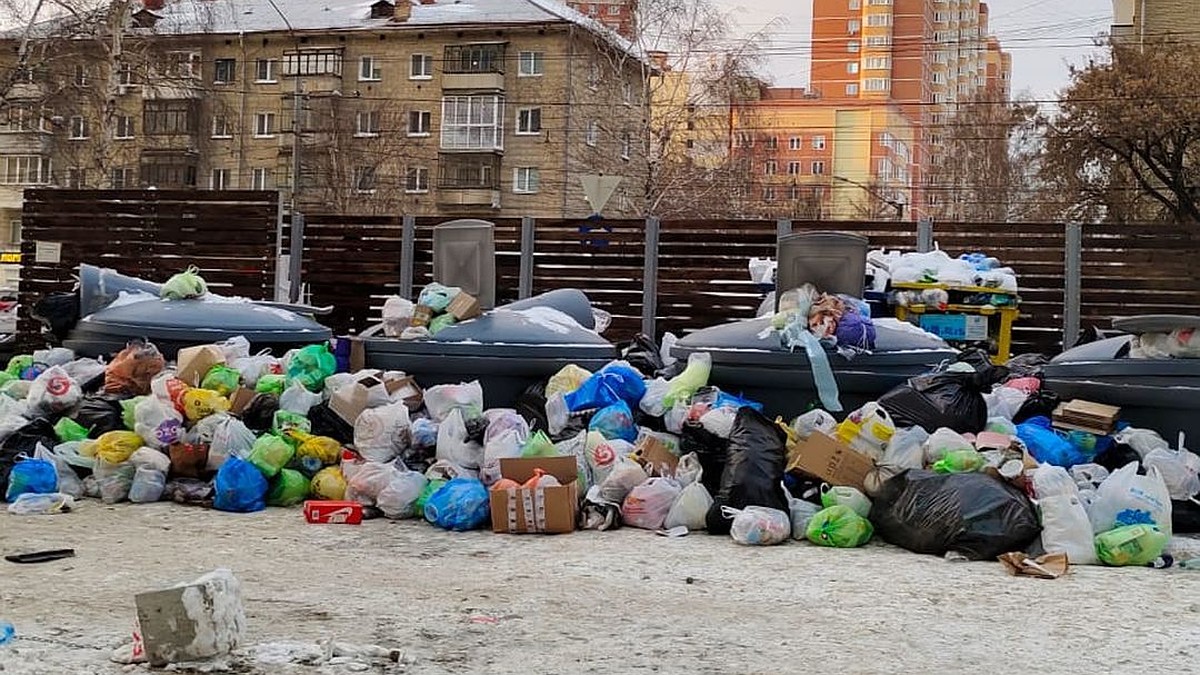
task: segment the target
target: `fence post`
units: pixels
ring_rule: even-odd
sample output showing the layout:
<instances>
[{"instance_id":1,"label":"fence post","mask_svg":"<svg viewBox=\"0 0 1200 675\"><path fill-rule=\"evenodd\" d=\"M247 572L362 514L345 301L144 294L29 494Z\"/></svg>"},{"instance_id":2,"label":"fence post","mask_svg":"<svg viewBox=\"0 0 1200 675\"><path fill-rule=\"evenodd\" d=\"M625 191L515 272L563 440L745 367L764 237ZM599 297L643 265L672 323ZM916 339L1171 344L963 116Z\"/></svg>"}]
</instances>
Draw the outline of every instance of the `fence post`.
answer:
<instances>
[{"instance_id":1,"label":"fence post","mask_svg":"<svg viewBox=\"0 0 1200 675\"><path fill-rule=\"evenodd\" d=\"M274 261L275 267L275 273L270 298L277 302L286 302L291 285L285 285L286 275L290 269L283 247L285 230L285 215L283 207L283 201L279 199L277 194L277 205L275 251Z\"/></svg>"},{"instance_id":2,"label":"fence post","mask_svg":"<svg viewBox=\"0 0 1200 675\"><path fill-rule=\"evenodd\" d=\"M402 245L400 267L400 296L408 300L413 300L413 278L415 255L415 217L411 215L405 215L402 219Z\"/></svg>"},{"instance_id":3,"label":"fence post","mask_svg":"<svg viewBox=\"0 0 1200 675\"><path fill-rule=\"evenodd\" d=\"M656 216L646 217L644 243L643 302L642 333L656 340L657 287L660 222Z\"/></svg>"},{"instance_id":4,"label":"fence post","mask_svg":"<svg viewBox=\"0 0 1200 675\"><path fill-rule=\"evenodd\" d=\"M776 221L777 227L777 239L781 239L786 236L792 234L793 225L791 219L781 218Z\"/></svg>"},{"instance_id":5,"label":"fence post","mask_svg":"<svg viewBox=\"0 0 1200 675\"><path fill-rule=\"evenodd\" d=\"M522 217L521 221L520 244L520 257L519 278L518 299L525 299L533 295L534 259L535 231L535 219L531 217Z\"/></svg>"},{"instance_id":6,"label":"fence post","mask_svg":"<svg viewBox=\"0 0 1200 675\"><path fill-rule=\"evenodd\" d=\"M293 211L291 218L291 225L289 247L289 282L288 301L295 304L301 300L302 278L301 280L303 250L305 226L305 219L302 213Z\"/></svg>"},{"instance_id":7,"label":"fence post","mask_svg":"<svg viewBox=\"0 0 1200 675\"><path fill-rule=\"evenodd\" d=\"M927 217L923 217L918 220L917 227L917 234L916 251L919 253L927 253L933 250L933 220Z\"/></svg>"},{"instance_id":8,"label":"fence post","mask_svg":"<svg viewBox=\"0 0 1200 675\"><path fill-rule=\"evenodd\" d=\"M1082 227L1080 223L1068 223L1066 226L1065 239L1064 301L1063 324L1063 350L1069 349L1076 344L1081 328L1081 277L1082 255Z\"/></svg>"}]
</instances>

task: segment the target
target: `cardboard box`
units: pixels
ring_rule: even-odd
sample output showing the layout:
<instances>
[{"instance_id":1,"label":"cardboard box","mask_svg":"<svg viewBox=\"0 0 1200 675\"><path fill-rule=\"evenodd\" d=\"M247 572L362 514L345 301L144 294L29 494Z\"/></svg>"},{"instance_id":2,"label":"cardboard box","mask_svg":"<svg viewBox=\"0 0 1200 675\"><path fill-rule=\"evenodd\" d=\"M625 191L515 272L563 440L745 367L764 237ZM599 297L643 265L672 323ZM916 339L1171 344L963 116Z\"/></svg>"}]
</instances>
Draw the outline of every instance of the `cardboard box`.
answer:
<instances>
[{"instance_id":1,"label":"cardboard box","mask_svg":"<svg viewBox=\"0 0 1200 675\"><path fill-rule=\"evenodd\" d=\"M635 453L636 459L646 468L651 476L673 477L677 469L679 457L675 455L663 441L653 436L647 435L637 442Z\"/></svg>"},{"instance_id":2,"label":"cardboard box","mask_svg":"<svg viewBox=\"0 0 1200 675\"><path fill-rule=\"evenodd\" d=\"M235 415L240 415L246 408L256 395L256 391L242 387L240 387L230 395L230 404L231 402L230 412Z\"/></svg>"},{"instance_id":3,"label":"cardboard box","mask_svg":"<svg viewBox=\"0 0 1200 675\"><path fill-rule=\"evenodd\" d=\"M1052 415L1054 427L1067 430L1078 430L1102 436L1111 433L1120 414L1121 408L1077 399L1064 403L1060 403Z\"/></svg>"},{"instance_id":4,"label":"cardboard box","mask_svg":"<svg viewBox=\"0 0 1200 675\"><path fill-rule=\"evenodd\" d=\"M349 372L355 373L363 370L366 366L365 343L362 338L354 337L345 338L350 342L349 364L348 362Z\"/></svg>"},{"instance_id":5,"label":"cardboard box","mask_svg":"<svg viewBox=\"0 0 1200 675\"><path fill-rule=\"evenodd\" d=\"M413 315L410 321L410 327L416 328L419 327L427 327L437 313L430 307L422 305L415 305Z\"/></svg>"},{"instance_id":6,"label":"cardboard box","mask_svg":"<svg viewBox=\"0 0 1200 675\"><path fill-rule=\"evenodd\" d=\"M177 357L177 377L191 387L198 387L201 381L213 366L225 363L224 353L215 345L203 345L179 349Z\"/></svg>"},{"instance_id":7,"label":"cardboard box","mask_svg":"<svg viewBox=\"0 0 1200 675\"><path fill-rule=\"evenodd\" d=\"M385 385L389 394L394 396L398 395L412 413L418 410L423 406L424 392L413 377L406 376L399 378L389 378L385 380Z\"/></svg>"},{"instance_id":8,"label":"cardboard box","mask_svg":"<svg viewBox=\"0 0 1200 675\"><path fill-rule=\"evenodd\" d=\"M359 382L355 382L340 387L330 395L329 408L345 422L353 426L361 414L367 407L369 396L368 388Z\"/></svg>"},{"instance_id":9,"label":"cardboard box","mask_svg":"<svg viewBox=\"0 0 1200 675\"><path fill-rule=\"evenodd\" d=\"M820 432L813 432L807 439L791 447L789 454L788 472L797 471L816 477L833 485L843 485L863 489L866 475L876 467L873 459L854 450L845 444Z\"/></svg>"},{"instance_id":10,"label":"cardboard box","mask_svg":"<svg viewBox=\"0 0 1200 675\"><path fill-rule=\"evenodd\" d=\"M568 533L575 530L578 517L579 501L576 458L572 456L539 458L508 458L500 460L501 476L523 484L535 475L535 469L540 469L560 480L561 486L530 488L511 488L507 490L490 490L490 506L493 531L497 533Z\"/></svg>"},{"instance_id":11,"label":"cardboard box","mask_svg":"<svg viewBox=\"0 0 1200 675\"><path fill-rule=\"evenodd\" d=\"M460 292L450 303L445 312L454 316L456 320L463 321L474 318L482 314L482 309L479 300L473 296L464 292Z\"/></svg>"},{"instance_id":12,"label":"cardboard box","mask_svg":"<svg viewBox=\"0 0 1200 675\"><path fill-rule=\"evenodd\" d=\"M325 501L309 500L304 502L304 514L308 523L317 524L361 524L363 516L363 509L360 503L349 501Z\"/></svg>"}]
</instances>

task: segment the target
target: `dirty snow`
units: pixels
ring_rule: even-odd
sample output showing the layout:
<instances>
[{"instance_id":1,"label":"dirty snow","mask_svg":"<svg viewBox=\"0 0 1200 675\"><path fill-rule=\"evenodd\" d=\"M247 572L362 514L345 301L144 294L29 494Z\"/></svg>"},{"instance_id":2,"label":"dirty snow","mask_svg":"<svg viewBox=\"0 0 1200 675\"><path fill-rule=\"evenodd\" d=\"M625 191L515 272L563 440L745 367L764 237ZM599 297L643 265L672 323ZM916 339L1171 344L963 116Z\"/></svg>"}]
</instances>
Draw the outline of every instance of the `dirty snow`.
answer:
<instances>
[{"instance_id":1,"label":"dirty snow","mask_svg":"<svg viewBox=\"0 0 1200 675\"><path fill-rule=\"evenodd\" d=\"M244 646L227 663L234 673L663 672L964 672L1000 662L1035 672L1193 672L1200 653L1200 574L1183 570L1080 568L1055 581L1008 577L996 563L953 563L880 545L845 552L796 543L765 549L739 547L728 538L694 535L672 540L637 530L557 536L506 536L480 532L451 535L419 522L371 521L360 526L305 525L298 508L234 515L168 504L106 506L88 500L76 513L47 517L0 516L0 552L74 547L77 558L25 567L0 561L0 620L13 621L22 639L0 649L2 673L150 673L108 662L111 649L126 640L134 621L134 593L173 586L219 567L230 567L241 583L247 619ZM401 650L399 664L338 655L333 641Z\"/></svg>"}]
</instances>

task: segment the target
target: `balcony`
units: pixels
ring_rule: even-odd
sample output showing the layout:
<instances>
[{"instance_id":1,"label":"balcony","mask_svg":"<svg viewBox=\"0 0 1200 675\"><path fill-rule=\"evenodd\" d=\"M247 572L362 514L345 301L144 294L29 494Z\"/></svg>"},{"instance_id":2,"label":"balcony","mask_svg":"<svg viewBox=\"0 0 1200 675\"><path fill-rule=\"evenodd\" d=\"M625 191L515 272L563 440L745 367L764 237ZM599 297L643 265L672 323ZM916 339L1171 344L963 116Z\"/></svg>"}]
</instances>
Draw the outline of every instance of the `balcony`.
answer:
<instances>
[{"instance_id":1,"label":"balcony","mask_svg":"<svg viewBox=\"0 0 1200 675\"><path fill-rule=\"evenodd\" d=\"M197 187L198 154L194 152L162 151L147 150L142 152L140 159L140 181L143 186L165 189L192 189Z\"/></svg>"},{"instance_id":2,"label":"balcony","mask_svg":"<svg viewBox=\"0 0 1200 675\"><path fill-rule=\"evenodd\" d=\"M482 91L492 91L499 92L504 90L504 71L505 43L487 43L483 44L449 45L444 49L443 72L443 88L447 90Z\"/></svg>"},{"instance_id":3,"label":"balcony","mask_svg":"<svg viewBox=\"0 0 1200 675\"><path fill-rule=\"evenodd\" d=\"M437 187L437 202L443 206L480 207L498 209L500 205L500 157L494 154L450 154L442 153L439 157L439 173Z\"/></svg>"}]
</instances>

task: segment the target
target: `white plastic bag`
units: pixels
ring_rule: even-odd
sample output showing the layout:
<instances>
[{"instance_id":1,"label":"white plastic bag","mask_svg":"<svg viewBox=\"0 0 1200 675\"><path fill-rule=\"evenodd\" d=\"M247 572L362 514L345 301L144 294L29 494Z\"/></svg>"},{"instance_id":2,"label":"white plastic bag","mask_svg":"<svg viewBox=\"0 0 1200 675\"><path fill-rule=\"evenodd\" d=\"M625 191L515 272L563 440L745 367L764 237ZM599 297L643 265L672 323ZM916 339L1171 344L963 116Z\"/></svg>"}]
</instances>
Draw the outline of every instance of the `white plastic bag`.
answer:
<instances>
[{"instance_id":1,"label":"white plastic bag","mask_svg":"<svg viewBox=\"0 0 1200 675\"><path fill-rule=\"evenodd\" d=\"M640 464L624 455L619 455L607 476L602 479L598 478L600 497L605 501L615 504L622 504L633 489L647 480L647 476Z\"/></svg>"},{"instance_id":2,"label":"white plastic bag","mask_svg":"<svg viewBox=\"0 0 1200 675\"><path fill-rule=\"evenodd\" d=\"M150 447L162 449L180 440L184 434L183 415L168 401L164 401L156 396L148 396L141 400L134 408L135 425L134 430Z\"/></svg>"},{"instance_id":3,"label":"white plastic bag","mask_svg":"<svg viewBox=\"0 0 1200 675\"><path fill-rule=\"evenodd\" d=\"M228 363L235 359L249 357L250 353L250 342L245 336L238 335L215 344L225 356L225 362Z\"/></svg>"},{"instance_id":4,"label":"white plastic bag","mask_svg":"<svg viewBox=\"0 0 1200 675\"><path fill-rule=\"evenodd\" d=\"M392 464L357 460L342 462L341 467L346 483L345 499L369 506L375 506L379 495L390 483L396 471Z\"/></svg>"},{"instance_id":5,"label":"white plastic bag","mask_svg":"<svg viewBox=\"0 0 1200 675\"><path fill-rule=\"evenodd\" d=\"M403 403L394 403L386 406L364 410L354 422L354 447L365 459L378 462L389 462L405 447L405 439L409 432L410 424L409 411Z\"/></svg>"},{"instance_id":6,"label":"white plastic bag","mask_svg":"<svg viewBox=\"0 0 1200 675\"><path fill-rule=\"evenodd\" d=\"M504 458L518 458L522 456L522 440L517 429L507 429L497 436L486 441L484 445L483 461L480 467L480 478L485 485L490 486L501 478L500 460Z\"/></svg>"},{"instance_id":7,"label":"white plastic bag","mask_svg":"<svg viewBox=\"0 0 1200 675\"><path fill-rule=\"evenodd\" d=\"M133 503L147 503L159 501L165 488L167 473L148 466L137 467L129 492L129 501Z\"/></svg>"},{"instance_id":8,"label":"white plastic bag","mask_svg":"<svg viewBox=\"0 0 1200 675\"><path fill-rule=\"evenodd\" d=\"M850 486L833 486L823 483L820 490L822 503L825 508L840 505L848 507L864 518L868 518L872 505L871 500L859 490Z\"/></svg>"},{"instance_id":9,"label":"white plastic bag","mask_svg":"<svg viewBox=\"0 0 1200 675\"><path fill-rule=\"evenodd\" d=\"M1002 386L996 388L990 393L983 395L987 406L988 418L999 417L1011 421L1016 415L1029 397L1026 393L1015 388Z\"/></svg>"},{"instance_id":10,"label":"white plastic bag","mask_svg":"<svg viewBox=\"0 0 1200 675\"><path fill-rule=\"evenodd\" d=\"M63 457L59 456L40 444L36 445L35 458L52 462L55 466L58 479L57 491L77 499L83 496L84 490L82 481Z\"/></svg>"},{"instance_id":11,"label":"white plastic bag","mask_svg":"<svg viewBox=\"0 0 1200 675\"><path fill-rule=\"evenodd\" d=\"M166 454L158 450L148 447L142 447L135 451L130 457L128 461L137 468L148 468L165 474L171 469L170 457Z\"/></svg>"},{"instance_id":12,"label":"white plastic bag","mask_svg":"<svg viewBox=\"0 0 1200 675\"><path fill-rule=\"evenodd\" d=\"M382 323L385 337L398 338L408 326L413 315L414 305L411 301L399 296L390 296L385 302L382 309Z\"/></svg>"},{"instance_id":13,"label":"white plastic bag","mask_svg":"<svg viewBox=\"0 0 1200 675\"><path fill-rule=\"evenodd\" d=\"M106 369L105 364L98 359L84 358L78 359L63 365L64 370L78 383L86 384L104 373Z\"/></svg>"},{"instance_id":14,"label":"white plastic bag","mask_svg":"<svg viewBox=\"0 0 1200 675\"><path fill-rule=\"evenodd\" d=\"M1042 531L1041 536L1043 548L1047 552L1063 552L1067 554L1069 563L1075 565L1098 565L1099 561L1095 553L1094 536L1085 507L1078 497L1069 495L1060 494L1038 500L1037 504L1041 515Z\"/></svg>"},{"instance_id":15,"label":"white plastic bag","mask_svg":"<svg viewBox=\"0 0 1200 675\"><path fill-rule=\"evenodd\" d=\"M730 437L736 416L737 410L730 407L722 407L712 409L700 417L700 424L706 430L719 438L726 439Z\"/></svg>"},{"instance_id":16,"label":"white plastic bag","mask_svg":"<svg viewBox=\"0 0 1200 675\"><path fill-rule=\"evenodd\" d=\"M1141 476L1137 474L1138 462L1132 462L1113 473L1098 488L1088 512L1094 534L1099 534L1123 525L1150 524L1167 534L1171 535L1171 507L1170 494L1157 468L1149 467L1147 475Z\"/></svg>"},{"instance_id":17,"label":"white plastic bag","mask_svg":"<svg viewBox=\"0 0 1200 675\"><path fill-rule=\"evenodd\" d=\"M56 347L44 350L38 350L33 352L33 359L35 363L40 363L49 366L65 366L75 360L75 354L73 350L61 347Z\"/></svg>"},{"instance_id":18,"label":"white plastic bag","mask_svg":"<svg viewBox=\"0 0 1200 675\"><path fill-rule=\"evenodd\" d=\"M974 450L974 446L961 435L951 429L943 427L938 429L930 436L925 445L925 465L931 465L944 458L947 453L958 450Z\"/></svg>"},{"instance_id":19,"label":"white plastic bag","mask_svg":"<svg viewBox=\"0 0 1200 675\"><path fill-rule=\"evenodd\" d=\"M671 507L662 526L668 529L679 526L685 526L691 531L705 530L707 513L713 503L713 499L701 481L695 480L684 487Z\"/></svg>"},{"instance_id":20,"label":"white plastic bag","mask_svg":"<svg viewBox=\"0 0 1200 675\"><path fill-rule=\"evenodd\" d=\"M230 456L246 459L256 440L256 435L239 419L230 416L222 422L215 430L210 444L207 463L207 470L212 471L218 470Z\"/></svg>"},{"instance_id":21,"label":"white plastic bag","mask_svg":"<svg viewBox=\"0 0 1200 675\"><path fill-rule=\"evenodd\" d=\"M57 492L48 494L26 493L22 494L12 503L7 506L7 513L14 515L49 515L68 512L75 508L74 499L68 494Z\"/></svg>"},{"instance_id":22,"label":"white plastic bag","mask_svg":"<svg viewBox=\"0 0 1200 675\"><path fill-rule=\"evenodd\" d=\"M788 494L789 515L792 530L791 534L793 539L801 541L806 540L808 524L812 517L816 515L823 507L808 501L791 496L785 489L785 494Z\"/></svg>"},{"instance_id":23,"label":"white plastic bag","mask_svg":"<svg viewBox=\"0 0 1200 675\"><path fill-rule=\"evenodd\" d=\"M483 462L483 448L477 443L468 440L468 435L461 409L452 407L446 419L440 424L436 449L436 459L448 461L464 468L477 471Z\"/></svg>"},{"instance_id":24,"label":"white plastic bag","mask_svg":"<svg viewBox=\"0 0 1200 675\"><path fill-rule=\"evenodd\" d=\"M676 500L683 490L674 480L666 478L650 478L632 489L623 502L622 511L622 519L626 525L643 529L657 530L662 528L665 520Z\"/></svg>"},{"instance_id":25,"label":"white plastic bag","mask_svg":"<svg viewBox=\"0 0 1200 675\"><path fill-rule=\"evenodd\" d=\"M1078 498L1078 488L1076 483L1064 468L1047 464L1042 464L1032 471L1031 478L1035 499L1042 500L1057 496L1062 496Z\"/></svg>"},{"instance_id":26,"label":"white plastic bag","mask_svg":"<svg viewBox=\"0 0 1200 675\"><path fill-rule=\"evenodd\" d=\"M426 390L424 396L424 402L431 417L439 423L444 422L449 416L452 410L459 410L463 419L471 419L481 416L484 410L482 385L477 380L472 382L453 385L437 385Z\"/></svg>"},{"instance_id":27,"label":"white plastic bag","mask_svg":"<svg viewBox=\"0 0 1200 675\"><path fill-rule=\"evenodd\" d=\"M393 473L386 487L376 496L376 506L384 513L385 517L392 519L408 518L420 515L414 512L414 506L428 482L425 476L420 473L398 467Z\"/></svg>"},{"instance_id":28,"label":"white plastic bag","mask_svg":"<svg viewBox=\"0 0 1200 675\"><path fill-rule=\"evenodd\" d=\"M299 381L295 381L279 396L279 409L306 416L311 408L322 401L321 394L309 392Z\"/></svg>"},{"instance_id":29,"label":"white plastic bag","mask_svg":"<svg viewBox=\"0 0 1200 675\"><path fill-rule=\"evenodd\" d=\"M733 521L730 532L732 537L737 543L745 545L775 545L785 542L792 533L790 521L788 514L773 508L758 506L748 506L740 511L726 506L722 511L726 516L733 515Z\"/></svg>"},{"instance_id":30,"label":"white plastic bag","mask_svg":"<svg viewBox=\"0 0 1200 675\"><path fill-rule=\"evenodd\" d=\"M664 400L670 385L666 379L660 377L645 382L646 386L646 390L645 394L639 403L639 408L646 414L652 417L662 417L666 411Z\"/></svg>"},{"instance_id":31,"label":"white plastic bag","mask_svg":"<svg viewBox=\"0 0 1200 675\"><path fill-rule=\"evenodd\" d=\"M930 436L922 427L918 426L899 430L890 439L879 464L900 469L924 469L924 444L929 440Z\"/></svg>"},{"instance_id":32,"label":"white plastic bag","mask_svg":"<svg viewBox=\"0 0 1200 675\"><path fill-rule=\"evenodd\" d=\"M1126 445L1136 451L1143 460L1154 449L1170 450L1170 444L1156 432L1152 430L1129 427L1115 434L1113 438L1116 443Z\"/></svg>"},{"instance_id":33,"label":"white plastic bag","mask_svg":"<svg viewBox=\"0 0 1200 675\"><path fill-rule=\"evenodd\" d=\"M667 431L674 434L681 434L684 423L687 419L689 407L685 402L681 401L676 403L665 414L664 420Z\"/></svg>"},{"instance_id":34,"label":"white plastic bag","mask_svg":"<svg viewBox=\"0 0 1200 675\"><path fill-rule=\"evenodd\" d=\"M1080 490L1093 490L1101 484L1107 479L1110 473L1105 467L1092 463L1075 465L1069 469L1070 475Z\"/></svg>"},{"instance_id":35,"label":"white plastic bag","mask_svg":"<svg viewBox=\"0 0 1200 675\"><path fill-rule=\"evenodd\" d=\"M809 411L797 417L792 423L792 427L802 441L807 439L814 432L820 432L830 436L835 434L838 422L830 413L822 409L817 408Z\"/></svg>"},{"instance_id":36,"label":"white plastic bag","mask_svg":"<svg viewBox=\"0 0 1200 675\"><path fill-rule=\"evenodd\" d=\"M78 404L82 396L81 386L60 366L52 366L40 374L31 384L26 399L29 413L31 417L47 416L63 412Z\"/></svg>"},{"instance_id":37,"label":"white plastic bag","mask_svg":"<svg viewBox=\"0 0 1200 675\"><path fill-rule=\"evenodd\" d=\"M1200 493L1200 456L1182 448L1178 450L1167 450L1156 448L1147 453L1142 462L1148 469L1156 467L1162 477L1173 500L1186 500Z\"/></svg>"},{"instance_id":38,"label":"white plastic bag","mask_svg":"<svg viewBox=\"0 0 1200 675\"><path fill-rule=\"evenodd\" d=\"M703 471L702 466L697 455L693 452L684 455L680 458L675 471L675 478L678 483L685 488L693 483L701 480Z\"/></svg>"},{"instance_id":39,"label":"white plastic bag","mask_svg":"<svg viewBox=\"0 0 1200 675\"><path fill-rule=\"evenodd\" d=\"M249 388L254 388L261 377L269 372L274 365L278 364L278 360L265 351L257 355L236 358L228 360L230 367L239 372L243 385Z\"/></svg>"}]
</instances>

